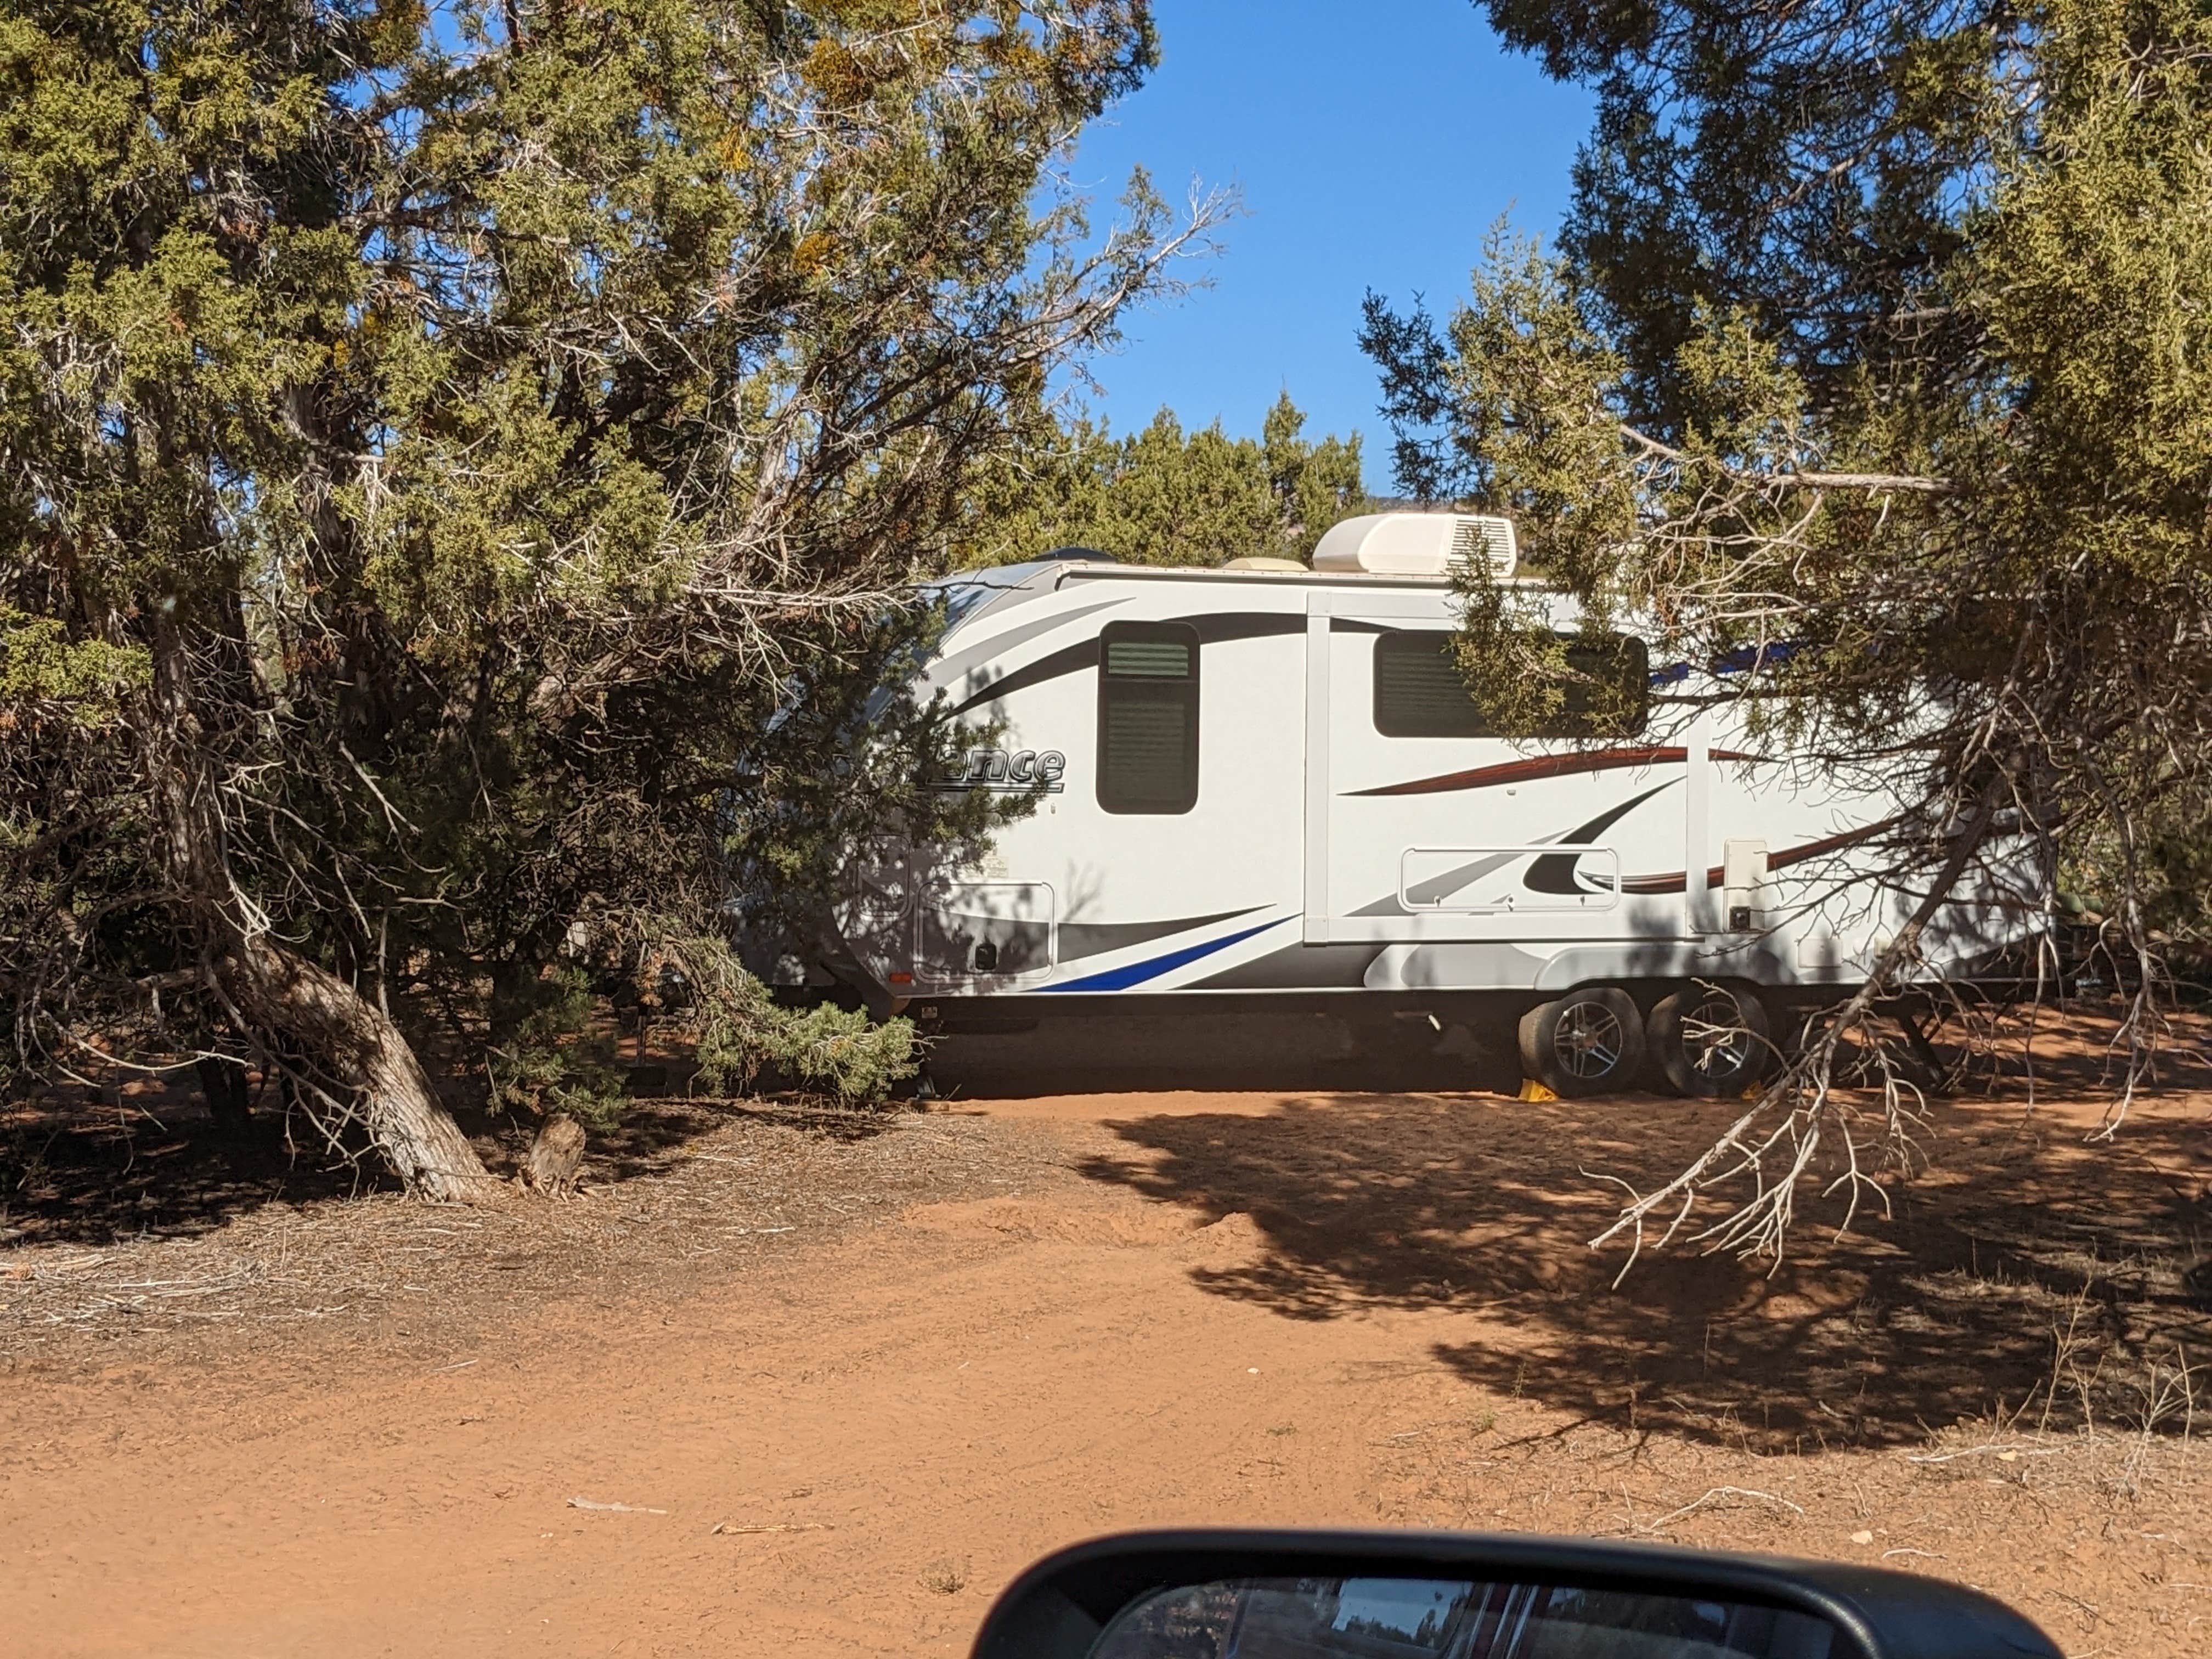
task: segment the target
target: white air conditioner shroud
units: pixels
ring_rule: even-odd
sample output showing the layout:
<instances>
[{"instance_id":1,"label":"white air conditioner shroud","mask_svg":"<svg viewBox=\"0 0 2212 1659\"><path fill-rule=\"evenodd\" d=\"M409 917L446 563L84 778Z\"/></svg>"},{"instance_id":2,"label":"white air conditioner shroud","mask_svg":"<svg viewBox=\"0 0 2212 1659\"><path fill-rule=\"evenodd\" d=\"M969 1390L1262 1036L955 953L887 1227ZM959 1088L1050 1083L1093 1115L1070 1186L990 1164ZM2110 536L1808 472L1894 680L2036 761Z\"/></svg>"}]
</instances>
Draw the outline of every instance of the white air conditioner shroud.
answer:
<instances>
[{"instance_id":1,"label":"white air conditioner shroud","mask_svg":"<svg viewBox=\"0 0 2212 1659\"><path fill-rule=\"evenodd\" d=\"M1486 560L1498 580L1510 579L1518 562L1514 522L1505 518L1436 513L1402 512L1362 515L1337 523L1322 537L1312 558L1316 571L1418 576L1446 576L1458 561Z\"/></svg>"}]
</instances>

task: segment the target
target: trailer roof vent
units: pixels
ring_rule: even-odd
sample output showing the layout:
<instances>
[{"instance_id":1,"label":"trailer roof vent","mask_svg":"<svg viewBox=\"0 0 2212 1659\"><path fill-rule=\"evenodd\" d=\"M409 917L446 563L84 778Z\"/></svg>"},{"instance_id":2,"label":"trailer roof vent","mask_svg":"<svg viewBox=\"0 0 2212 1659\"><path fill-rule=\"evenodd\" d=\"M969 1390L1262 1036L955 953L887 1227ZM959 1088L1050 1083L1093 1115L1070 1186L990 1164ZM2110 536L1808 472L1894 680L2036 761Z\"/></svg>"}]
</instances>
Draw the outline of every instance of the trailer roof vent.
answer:
<instances>
[{"instance_id":1,"label":"trailer roof vent","mask_svg":"<svg viewBox=\"0 0 2212 1659\"><path fill-rule=\"evenodd\" d=\"M1513 574L1518 555L1513 522L1504 518L1426 513L1389 513L1354 517L1335 525L1324 534L1312 556L1316 571L1437 576L1447 576L1456 561L1486 558L1494 575L1501 580Z\"/></svg>"}]
</instances>

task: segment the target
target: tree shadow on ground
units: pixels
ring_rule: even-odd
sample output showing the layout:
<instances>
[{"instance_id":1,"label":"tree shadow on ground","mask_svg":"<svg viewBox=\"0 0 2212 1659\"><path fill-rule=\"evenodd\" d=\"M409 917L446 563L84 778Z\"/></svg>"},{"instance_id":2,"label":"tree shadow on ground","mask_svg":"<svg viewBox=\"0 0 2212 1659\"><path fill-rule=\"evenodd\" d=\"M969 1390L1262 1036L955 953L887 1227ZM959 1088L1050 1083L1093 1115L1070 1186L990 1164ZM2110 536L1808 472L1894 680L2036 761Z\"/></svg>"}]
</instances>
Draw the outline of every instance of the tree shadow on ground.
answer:
<instances>
[{"instance_id":1,"label":"tree shadow on ground","mask_svg":"<svg viewBox=\"0 0 2212 1659\"><path fill-rule=\"evenodd\" d=\"M1111 1125L1128 1151L1090 1160L1085 1174L1207 1215L1249 1212L1264 1247L1248 1265L1194 1271L1203 1289L1303 1319L1335 1318L1371 1310L1453 1310L1481 1315L1490 1328L1480 1338L1440 1344L1438 1356L1471 1382L1607 1423L1763 1448L1917 1442L1932 1428L1999 1410L2069 1425L2085 1406L2124 1418L2149 1360L2212 1356L2212 1315L2183 1280L2212 1239L2204 1127L2177 1115L2139 1116L2117 1147L2083 1145L2081 1121L2008 1103L1942 1108L1932 1170L1895 1192L1890 1215L1863 1212L1849 1237L1833 1237L1841 1206L1808 1206L1779 1266L1673 1250L1646 1256L1616 1289L1623 1254L1587 1248L1614 1216L1622 1191L1586 1170L1655 1186L1708 1146L1740 1106L1643 1097L1534 1105L1490 1097L1364 1096L1291 1099L1267 1114L1149 1116ZM2057 1346L2075 1348L2052 1387Z\"/></svg>"},{"instance_id":2,"label":"tree shadow on ground","mask_svg":"<svg viewBox=\"0 0 2212 1659\"><path fill-rule=\"evenodd\" d=\"M58 1095L0 1112L0 1249L44 1243L98 1248L145 1236L189 1237L219 1228L234 1216L276 1202L298 1205L398 1189L379 1159L356 1147L352 1158L327 1147L302 1118L287 1119L264 1091L246 1127L218 1127L196 1091L138 1091L119 1100ZM593 1182L618 1184L660 1175L685 1160L695 1143L738 1116L775 1121L822 1139L855 1142L888 1131L897 1113L843 1109L806 1097L732 1099L659 1098L633 1101L611 1126L590 1131L585 1175ZM494 1176L512 1177L537 1126L532 1118L495 1116L461 1105L456 1116Z\"/></svg>"},{"instance_id":3,"label":"tree shadow on ground","mask_svg":"<svg viewBox=\"0 0 2212 1659\"><path fill-rule=\"evenodd\" d=\"M274 1202L296 1203L343 1198L397 1187L373 1162L349 1163L301 1138L307 1126L295 1123L289 1136L281 1112L258 1112L242 1129L219 1129L197 1099L173 1094L137 1096L122 1103L62 1098L12 1110L0 1119L0 1245L54 1243L100 1246L141 1235L189 1236L219 1227L233 1215Z\"/></svg>"},{"instance_id":4,"label":"tree shadow on ground","mask_svg":"<svg viewBox=\"0 0 2212 1659\"><path fill-rule=\"evenodd\" d=\"M586 1173L594 1180L623 1182L663 1174L684 1161L696 1141L735 1120L779 1124L816 1139L849 1144L870 1140L895 1128L903 1113L901 1108L846 1108L811 1096L796 1094L785 1097L659 1098L633 1103L612 1126L592 1132Z\"/></svg>"}]
</instances>

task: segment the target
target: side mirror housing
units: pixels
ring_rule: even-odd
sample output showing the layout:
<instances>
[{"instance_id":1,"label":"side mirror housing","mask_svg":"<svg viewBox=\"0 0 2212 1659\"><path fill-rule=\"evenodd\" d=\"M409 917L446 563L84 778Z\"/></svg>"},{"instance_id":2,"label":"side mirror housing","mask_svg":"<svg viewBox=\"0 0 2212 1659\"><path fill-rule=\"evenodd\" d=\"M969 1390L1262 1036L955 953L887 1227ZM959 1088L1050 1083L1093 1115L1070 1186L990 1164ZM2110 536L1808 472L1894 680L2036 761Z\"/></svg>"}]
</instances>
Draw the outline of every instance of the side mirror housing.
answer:
<instances>
[{"instance_id":1,"label":"side mirror housing","mask_svg":"<svg viewBox=\"0 0 2212 1659\"><path fill-rule=\"evenodd\" d=\"M1195 1530L1138 1533L1082 1543L1036 1564L1007 1588L987 1617L974 1649L975 1659L2063 1659L2062 1650L2030 1621L1988 1595L1930 1578L1842 1563L1803 1562L1575 1539L1453 1534Z\"/></svg>"}]
</instances>

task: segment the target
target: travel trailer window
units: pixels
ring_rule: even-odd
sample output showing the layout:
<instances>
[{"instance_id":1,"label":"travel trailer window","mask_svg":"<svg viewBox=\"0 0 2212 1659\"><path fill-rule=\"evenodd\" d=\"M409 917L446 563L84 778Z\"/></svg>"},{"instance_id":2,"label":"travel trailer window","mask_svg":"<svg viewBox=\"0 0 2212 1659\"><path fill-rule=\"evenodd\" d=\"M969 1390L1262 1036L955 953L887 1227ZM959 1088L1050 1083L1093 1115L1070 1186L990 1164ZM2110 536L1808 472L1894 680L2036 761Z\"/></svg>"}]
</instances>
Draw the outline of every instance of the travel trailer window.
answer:
<instances>
[{"instance_id":1,"label":"travel trailer window","mask_svg":"<svg viewBox=\"0 0 2212 1659\"><path fill-rule=\"evenodd\" d=\"M1401 629L1376 636L1374 660L1373 717L1376 732L1386 737L1482 738L1496 736L1459 674L1449 632ZM1570 684L1563 708L1536 737L1561 738L1624 738L1640 734L1647 723L1648 652L1642 640L1611 634L1594 644L1576 637L1566 651L1571 666L1599 684Z\"/></svg>"},{"instance_id":2,"label":"travel trailer window","mask_svg":"<svg viewBox=\"0 0 2212 1659\"><path fill-rule=\"evenodd\" d=\"M1116 622L1103 629L1099 687L1097 798L1105 811L1125 814L1179 814L1190 811L1197 799L1199 734L1199 639L1195 629L1186 623Z\"/></svg>"}]
</instances>

